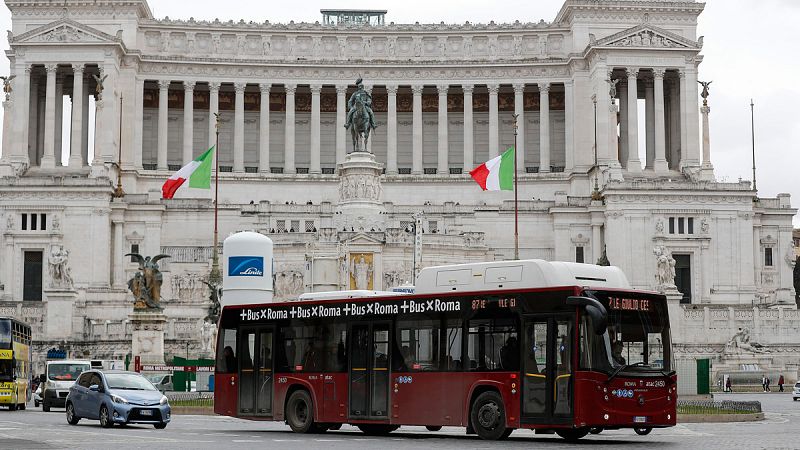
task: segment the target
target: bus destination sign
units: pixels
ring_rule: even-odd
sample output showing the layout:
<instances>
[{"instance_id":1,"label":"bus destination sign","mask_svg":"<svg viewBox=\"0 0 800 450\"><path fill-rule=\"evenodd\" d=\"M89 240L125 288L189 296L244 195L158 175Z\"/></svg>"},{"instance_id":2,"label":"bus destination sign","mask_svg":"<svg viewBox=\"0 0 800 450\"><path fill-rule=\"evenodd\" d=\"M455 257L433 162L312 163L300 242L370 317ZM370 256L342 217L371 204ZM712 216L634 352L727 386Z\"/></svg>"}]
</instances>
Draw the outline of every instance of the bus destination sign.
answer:
<instances>
[{"instance_id":1,"label":"bus destination sign","mask_svg":"<svg viewBox=\"0 0 800 450\"><path fill-rule=\"evenodd\" d=\"M649 312L651 308L650 300L646 299L637 299L618 297L609 297L609 308L614 310L627 311L634 311Z\"/></svg>"},{"instance_id":2,"label":"bus destination sign","mask_svg":"<svg viewBox=\"0 0 800 450\"><path fill-rule=\"evenodd\" d=\"M336 317L350 317L370 315L394 315L402 313L455 312L462 311L461 301L455 300L429 299L431 300L404 300L400 302L389 302L385 301L364 303L350 303L331 305L302 305L278 307L243 308L239 313L240 321L247 322L266 320L297 319Z\"/></svg>"}]
</instances>

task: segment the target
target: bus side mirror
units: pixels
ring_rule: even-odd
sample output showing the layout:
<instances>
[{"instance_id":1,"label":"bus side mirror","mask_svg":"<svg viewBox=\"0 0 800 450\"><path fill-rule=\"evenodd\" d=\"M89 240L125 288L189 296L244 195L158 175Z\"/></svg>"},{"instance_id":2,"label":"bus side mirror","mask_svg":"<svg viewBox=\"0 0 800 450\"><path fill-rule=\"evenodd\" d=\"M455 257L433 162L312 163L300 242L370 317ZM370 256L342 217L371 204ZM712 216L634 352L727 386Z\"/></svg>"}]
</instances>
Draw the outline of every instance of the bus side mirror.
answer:
<instances>
[{"instance_id":1,"label":"bus side mirror","mask_svg":"<svg viewBox=\"0 0 800 450\"><path fill-rule=\"evenodd\" d=\"M607 309L597 300L592 298L579 296L571 296L567 298L566 304L573 306L582 306L587 314L592 320L594 332L599 335L603 334L607 328Z\"/></svg>"}]
</instances>

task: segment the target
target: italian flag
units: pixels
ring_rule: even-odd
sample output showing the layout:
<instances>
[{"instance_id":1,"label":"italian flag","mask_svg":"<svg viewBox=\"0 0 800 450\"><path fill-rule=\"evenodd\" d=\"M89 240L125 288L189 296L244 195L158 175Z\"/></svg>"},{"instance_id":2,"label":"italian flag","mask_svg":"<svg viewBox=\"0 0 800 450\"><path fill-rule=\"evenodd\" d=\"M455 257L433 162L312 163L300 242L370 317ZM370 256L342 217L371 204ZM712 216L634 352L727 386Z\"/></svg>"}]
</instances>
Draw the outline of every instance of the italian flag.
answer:
<instances>
[{"instance_id":1,"label":"italian flag","mask_svg":"<svg viewBox=\"0 0 800 450\"><path fill-rule=\"evenodd\" d=\"M193 188L210 189L211 173L214 150L214 145L208 150L172 175L162 186L162 198L171 200L178 189L188 178L189 182L189 187Z\"/></svg>"},{"instance_id":2,"label":"italian flag","mask_svg":"<svg viewBox=\"0 0 800 450\"><path fill-rule=\"evenodd\" d=\"M470 175L480 186L484 190L494 191L505 190L513 190L514 182L515 160L515 151L514 147L510 147L501 155L490 160L470 171Z\"/></svg>"}]
</instances>

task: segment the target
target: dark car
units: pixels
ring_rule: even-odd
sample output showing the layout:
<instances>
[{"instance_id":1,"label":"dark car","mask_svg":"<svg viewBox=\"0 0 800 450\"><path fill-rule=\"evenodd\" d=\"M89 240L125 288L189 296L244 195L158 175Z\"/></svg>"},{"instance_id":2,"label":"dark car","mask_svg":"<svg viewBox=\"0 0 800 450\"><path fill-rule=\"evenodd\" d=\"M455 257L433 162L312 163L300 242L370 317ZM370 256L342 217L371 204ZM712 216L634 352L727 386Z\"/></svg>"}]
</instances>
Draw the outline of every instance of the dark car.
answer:
<instances>
[{"instance_id":1,"label":"dark car","mask_svg":"<svg viewBox=\"0 0 800 450\"><path fill-rule=\"evenodd\" d=\"M111 427L114 423L123 424L137 423L152 424L158 429L164 429L171 418L171 409L166 397L143 376L137 372L89 370L81 374L77 381L70 389L66 402L66 417L69 424L76 425L81 418L99 420L102 427Z\"/></svg>"}]
</instances>

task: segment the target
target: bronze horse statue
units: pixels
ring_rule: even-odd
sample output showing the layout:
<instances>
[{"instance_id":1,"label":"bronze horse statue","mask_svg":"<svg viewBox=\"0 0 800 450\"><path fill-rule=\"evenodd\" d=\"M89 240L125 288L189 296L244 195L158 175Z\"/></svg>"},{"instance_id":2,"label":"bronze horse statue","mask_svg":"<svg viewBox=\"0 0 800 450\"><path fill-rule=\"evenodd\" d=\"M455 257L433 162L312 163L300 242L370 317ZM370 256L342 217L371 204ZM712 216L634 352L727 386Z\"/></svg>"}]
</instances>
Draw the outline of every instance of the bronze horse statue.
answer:
<instances>
[{"instance_id":1,"label":"bronze horse statue","mask_svg":"<svg viewBox=\"0 0 800 450\"><path fill-rule=\"evenodd\" d=\"M353 148L352 152L366 152L370 133L373 128L370 122L368 113L361 98L356 96L354 99L353 106L354 111L350 128Z\"/></svg>"}]
</instances>

